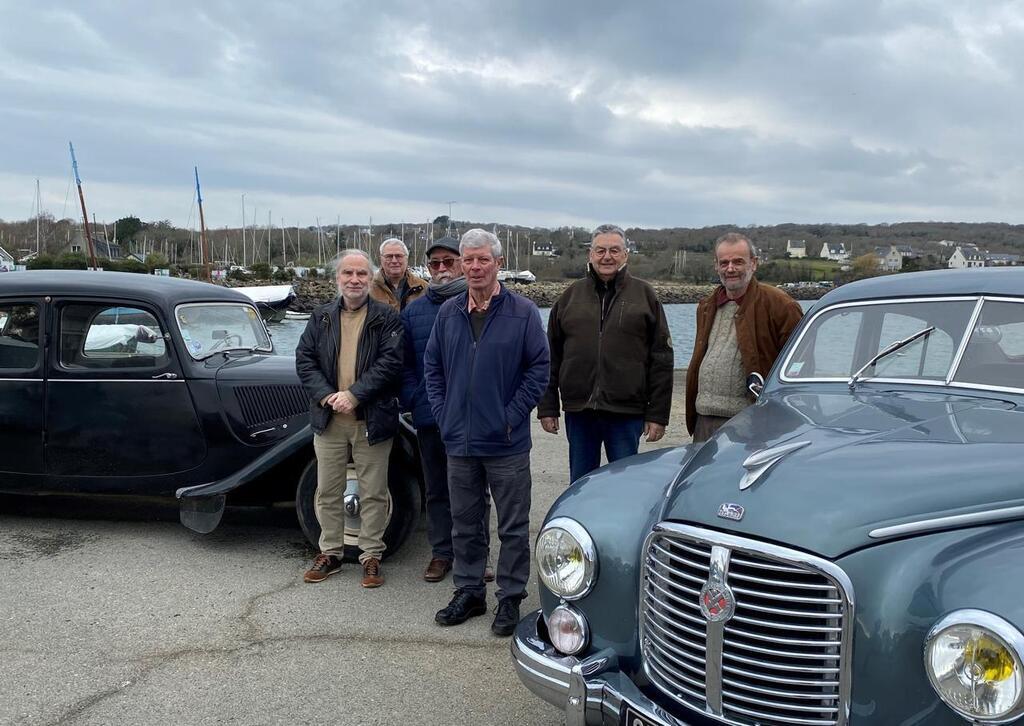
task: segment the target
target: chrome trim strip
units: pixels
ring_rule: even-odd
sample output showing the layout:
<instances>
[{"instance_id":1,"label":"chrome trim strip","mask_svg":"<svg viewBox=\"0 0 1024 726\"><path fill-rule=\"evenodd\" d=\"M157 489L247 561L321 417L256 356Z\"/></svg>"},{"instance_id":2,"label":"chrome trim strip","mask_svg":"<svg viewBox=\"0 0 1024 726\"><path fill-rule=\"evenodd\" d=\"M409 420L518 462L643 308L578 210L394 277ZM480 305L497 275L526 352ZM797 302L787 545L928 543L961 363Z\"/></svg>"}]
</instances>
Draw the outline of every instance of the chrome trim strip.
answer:
<instances>
[{"instance_id":1,"label":"chrome trim strip","mask_svg":"<svg viewBox=\"0 0 1024 726\"><path fill-rule=\"evenodd\" d=\"M707 707L712 714L719 716L723 714L722 687L722 665L724 630L729 618L716 622L708 621L706 627L705 654L705 694ZM729 566L730 550L720 546L712 546L709 568L708 582L726 584Z\"/></svg>"},{"instance_id":2,"label":"chrome trim strip","mask_svg":"<svg viewBox=\"0 0 1024 726\"><path fill-rule=\"evenodd\" d=\"M976 304L968 323L963 337L945 378L944 383L948 386L954 377L962 361L963 356L971 338L972 338L975 328L986 298L983 295Z\"/></svg>"},{"instance_id":3,"label":"chrome trim strip","mask_svg":"<svg viewBox=\"0 0 1024 726\"><path fill-rule=\"evenodd\" d=\"M7 382L31 382L42 383L44 379L40 377L41 378L14 378L0 377L0 383Z\"/></svg>"},{"instance_id":4,"label":"chrome trim strip","mask_svg":"<svg viewBox=\"0 0 1024 726\"><path fill-rule=\"evenodd\" d=\"M185 379L156 379L152 378L130 379L106 378L94 379L72 378L51 378L46 381L51 384L66 383L164 383L185 383Z\"/></svg>"},{"instance_id":5,"label":"chrome trim strip","mask_svg":"<svg viewBox=\"0 0 1024 726\"><path fill-rule=\"evenodd\" d=\"M912 534L917 534L945 529L1001 522L1024 517L1024 505L987 510L978 512L925 519L874 529L869 532L869 538L878 539L902 536Z\"/></svg>"}]
</instances>

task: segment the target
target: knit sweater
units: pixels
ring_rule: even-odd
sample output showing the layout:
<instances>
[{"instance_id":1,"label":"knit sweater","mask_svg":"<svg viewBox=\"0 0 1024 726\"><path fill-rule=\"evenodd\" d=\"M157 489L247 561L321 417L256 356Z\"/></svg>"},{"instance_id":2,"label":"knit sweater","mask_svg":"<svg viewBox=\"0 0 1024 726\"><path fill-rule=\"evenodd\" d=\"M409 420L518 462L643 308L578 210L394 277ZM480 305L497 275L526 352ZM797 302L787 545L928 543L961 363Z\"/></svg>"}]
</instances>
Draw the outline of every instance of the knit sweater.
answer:
<instances>
[{"instance_id":1,"label":"knit sweater","mask_svg":"<svg viewBox=\"0 0 1024 726\"><path fill-rule=\"evenodd\" d=\"M696 412L701 415L730 418L745 408L750 403L746 396L745 382L746 376L737 339L735 316L739 306L730 300L718 310L709 336L708 349L700 365L696 403Z\"/></svg>"}]
</instances>

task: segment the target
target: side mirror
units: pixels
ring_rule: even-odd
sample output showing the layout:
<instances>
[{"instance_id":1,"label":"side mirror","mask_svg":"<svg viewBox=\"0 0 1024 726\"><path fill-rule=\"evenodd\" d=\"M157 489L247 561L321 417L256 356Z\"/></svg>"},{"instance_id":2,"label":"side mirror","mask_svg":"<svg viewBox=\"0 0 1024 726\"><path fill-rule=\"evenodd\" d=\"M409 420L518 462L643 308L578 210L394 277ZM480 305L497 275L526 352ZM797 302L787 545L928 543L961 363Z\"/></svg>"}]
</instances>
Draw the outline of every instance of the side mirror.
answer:
<instances>
[{"instance_id":1,"label":"side mirror","mask_svg":"<svg viewBox=\"0 0 1024 726\"><path fill-rule=\"evenodd\" d=\"M765 384L765 380L761 374L756 372L752 372L748 376L746 380L747 389L751 392L755 399L759 398Z\"/></svg>"}]
</instances>

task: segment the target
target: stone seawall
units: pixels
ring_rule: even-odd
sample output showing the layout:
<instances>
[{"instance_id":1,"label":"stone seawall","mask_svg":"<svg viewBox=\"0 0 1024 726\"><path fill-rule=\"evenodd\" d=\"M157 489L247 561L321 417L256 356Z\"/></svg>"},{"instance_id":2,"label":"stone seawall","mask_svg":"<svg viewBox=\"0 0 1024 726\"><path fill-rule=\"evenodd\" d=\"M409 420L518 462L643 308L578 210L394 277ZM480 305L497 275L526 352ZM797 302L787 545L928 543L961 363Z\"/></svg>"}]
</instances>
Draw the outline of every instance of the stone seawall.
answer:
<instances>
[{"instance_id":1,"label":"stone seawall","mask_svg":"<svg viewBox=\"0 0 1024 726\"><path fill-rule=\"evenodd\" d=\"M335 286L333 281L318 279L316 280L297 280L293 283L298 296L289 308L295 311L308 313L317 305L330 301L335 295ZM653 281L652 284L662 304L675 304L696 303L714 291L714 285L699 285L671 282ZM528 284L509 283L510 289L533 300L539 307L550 307L572 281L540 281ZM784 290L796 299L816 299L822 296L827 290L819 288L798 288ZM275 284L268 281L262 281L251 283L262 285Z\"/></svg>"}]
</instances>

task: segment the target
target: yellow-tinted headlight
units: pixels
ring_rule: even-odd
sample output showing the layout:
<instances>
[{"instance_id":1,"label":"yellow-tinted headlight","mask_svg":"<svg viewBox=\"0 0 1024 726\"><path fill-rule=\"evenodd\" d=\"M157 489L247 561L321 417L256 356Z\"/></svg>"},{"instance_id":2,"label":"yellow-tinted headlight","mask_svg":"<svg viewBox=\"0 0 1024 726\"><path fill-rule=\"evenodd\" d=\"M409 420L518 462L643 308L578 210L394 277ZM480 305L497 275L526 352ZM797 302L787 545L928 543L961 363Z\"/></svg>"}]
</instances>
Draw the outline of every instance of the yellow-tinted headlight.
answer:
<instances>
[{"instance_id":1,"label":"yellow-tinted headlight","mask_svg":"<svg viewBox=\"0 0 1024 726\"><path fill-rule=\"evenodd\" d=\"M597 579L597 551L589 534L577 521L560 516L547 523L538 537L535 552L539 575L544 585L555 594L567 600L578 599L588 593Z\"/></svg>"}]
</instances>

